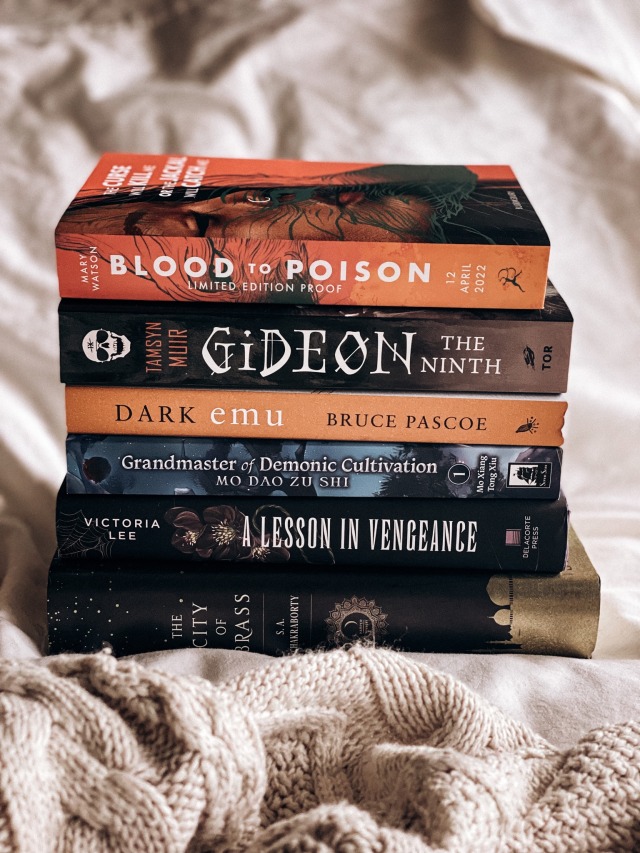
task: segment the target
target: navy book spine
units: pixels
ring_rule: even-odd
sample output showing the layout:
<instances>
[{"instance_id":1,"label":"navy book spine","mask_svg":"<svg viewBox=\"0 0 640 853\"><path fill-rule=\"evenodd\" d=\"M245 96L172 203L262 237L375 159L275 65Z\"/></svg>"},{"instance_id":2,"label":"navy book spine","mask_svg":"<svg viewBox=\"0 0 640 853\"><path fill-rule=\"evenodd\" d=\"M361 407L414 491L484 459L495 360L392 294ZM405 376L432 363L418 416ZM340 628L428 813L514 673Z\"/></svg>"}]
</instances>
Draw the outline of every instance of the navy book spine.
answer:
<instances>
[{"instance_id":1,"label":"navy book spine","mask_svg":"<svg viewBox=\"0 0 640 853\"><path fill-rule=\"evenodd\" d=\"M309 441L258 439L195 438L70 434L67 436L67 493L241 496L395 497L556 499L560 491L562 448L538 447Z\"/></svg>"}]
</instances>

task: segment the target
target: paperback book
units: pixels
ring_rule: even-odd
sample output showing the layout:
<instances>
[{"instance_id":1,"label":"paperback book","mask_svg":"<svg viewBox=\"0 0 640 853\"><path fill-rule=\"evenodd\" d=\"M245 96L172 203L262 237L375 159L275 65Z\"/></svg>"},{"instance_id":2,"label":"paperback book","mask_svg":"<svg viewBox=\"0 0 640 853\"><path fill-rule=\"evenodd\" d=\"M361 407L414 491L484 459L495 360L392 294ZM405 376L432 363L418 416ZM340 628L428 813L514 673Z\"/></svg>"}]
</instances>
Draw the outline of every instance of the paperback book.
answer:
<instances>
[{"instance_id":1,"label":"paperback book","mask_svg":"<svg viewBox=\"0 0 640 853\"><path fill-rule=\"evenodd\" d=\"M459 500L428 498L358 498L302 497L293 501L286 497L252 498L217 498L209 496L89 495L67 494L63 486L58 495L56 522L59 557L85 559L89 569L94 558L173 559L194 563L232 561L239 564L296 563L361 568L393 564L420 569L558 573L565 567L569 512L563 494L555 501L528 500L491 502L481 499Z\"/></svg>"},{"instance_id":2,"label":"paperback book","mask_svg":"<svg viewBox=\"0 0 640 853\"><path fill-rule=\"evenodd\" d=\"M240 572L215 563L205 567L165 562L147 563L125 559L92 561L89 569L83 561L54 560L49 577L48 604L49 652L89 653L108 646L117 656L179 648L221 648L279 655L304 649L328 648L362 642L409 651L501 652L589 657L595 647L601 590L598 575L572 529L567 564L561 573L548 578L533 574L409 571L402 563L382 568L372 565L364 572L311 569L305 565L245 567Z\"/></svg>"},{"instance_id":3,"label":"paperback book","mask_svg":"<svg viewBox=\"0 0 640 853\"><path fill-rule=\"evenodd\" d=\"M567 305L552 284L548 282L544 307L539 310L389 308L247 304L213 304L62 300L59 308L61 380L70 385L108 385L261 388L348 390L560 393L566 390L573 319Z\"/></svg>"},{"instance_id":4,"label":"paperback book","mask_svg":"<svg viewBox=\"0 0 640 853\"><path fill-rule=\"evenodd\" d=\"M533 309L543 307L549 252L549 239L533 207L509 166L437 166L221 159L217 158L115 153L104 155L61 219L55 232L61 297L88 299L314 303L346 305Z\"/></svg>"},{"instance_id":5,"label":"paperback book","mask_svg":"<svg viewBox=\"0 0 640 853\"><path fill-rule=\"evenodd\" d=\"M562 431L567 404L561 396L496 395L361 393L318 391L305 393L295 391L174 388L144 388L101 386L67 386L65 390L68 433L166 436L177 437L206 436L230 438L260 438L304 440L406 442L530 446L533 437L540 446L560 446L563 440Z\"/></svg>"},{"instance_id":6,"label":"paperback book","mask_svg":"<svg viewBox=\"0 0 640 853\"><path fill-rule=\"evenodd\" d=\"M77 494L121 494L307 497L311 496L341 497L474 498L555 499L559 496L562 455L561 447L539 447L300 441L211 439L207 438L158 438L146 436L68 435L66 492Z\"/></svg>"}]
</instances>

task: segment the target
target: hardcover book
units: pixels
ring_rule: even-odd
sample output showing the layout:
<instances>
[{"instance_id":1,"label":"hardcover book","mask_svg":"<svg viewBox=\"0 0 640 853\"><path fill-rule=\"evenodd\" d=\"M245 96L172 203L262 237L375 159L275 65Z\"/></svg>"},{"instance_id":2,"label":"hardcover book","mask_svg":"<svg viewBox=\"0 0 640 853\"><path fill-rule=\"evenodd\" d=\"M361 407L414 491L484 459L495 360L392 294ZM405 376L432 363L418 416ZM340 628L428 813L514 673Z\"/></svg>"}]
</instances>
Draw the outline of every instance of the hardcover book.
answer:
<instances>
[{"instance_id":1,"label":"hardcover book","mask_svg":"<svg viewBox=\"0 0 640 853\"><path fill-rule=\"evenodd\" d=\"M540 446L560 446L563 440L562 431L567 404L562 397L511 395L504 397L495 395L360 393L318 391L305 393L301 391L115 387L107 386L67 386L65 390L68 433L169 436L174 437L208 436L230 438L260 438L304 440L328 440L507 445L530 446L533 437Z\"/></svg>"},{"instance_id":2,"label":"hardcover book","mask_svg":"<svg viewBox=\"0 0 640 853\"><path fill-rule=\"evenodd\" d=\"M55 235L61 296L85 299L167 300L230 302L280 302L310 304L534 309L543 306L550 242L536 213L509 166L428 166L387 164L244 160L116 153L104 155L59 222Z\"/></svg>"},{"instance_id":3,"label":"hardcover book","mask_svg":"<svg viewBox=\"0 0 640 853\"><path fill-rule=\"evenodd\" d=\"M556 447L509 447L503 446L294 441L250 439L167 438L119 436L68 435L66 492L77 494L120 494L250 496L404 497L554 499L559 496L562 450Z\"/></svg>"},{"instance_id":4,"label":"hardcover book","mask_svg":"<svg viewBox=\"0 0 640 853\"><path fill-rule=\"evenodd\" d=\"M61 380L72 385L107 385L314 389L339 390L558 393L566 391L573 317L558 291L548 282L544 307L540 310L446 309L230 304L207 305L187 303L62 300L59 309L60 325Z\"/></svg>"},{"instance_id":5,"label":"hardcover book","mask_svg":"<svg viewBox=\"0 0 640 853\"><path fill-rule=\"evenodd\" d=\"M567 564L563 572L551 577L528 574L408 571L405 566L370 567L364 572L323 570L300 566L247 568L230 572L224 565L195 566L171 562L95 561L88 569L83 562L54 560L49 577L48 605L49 651L87 653L109 646L117 656L176 648L222 648L279 655L309 648L327 648L363 642L410 651L502 652L590 657L596 642L600 597L599 577L572 529Z\"/></svg>"},{"instance_id":6,"label":"hardcover book","mask_svg":"<svg viewBox=\"0 0 640 853\"><path fill-rule=\"evenodd\" d=\"M490 502L480 499L471 500L425 499L303 497L293 501L286 497L252 498L217 498L209 496L87 495L67 494L63 487L58 494L56 520L59 557L85 558L88 569L95 558L174 559L199 564L215 561L233 561L239 564L290 563L363 568L393 564L419 569L557 573L565 566L569 509L563 496L554 501L529 500Z\"/></svg>"}]
</instances>

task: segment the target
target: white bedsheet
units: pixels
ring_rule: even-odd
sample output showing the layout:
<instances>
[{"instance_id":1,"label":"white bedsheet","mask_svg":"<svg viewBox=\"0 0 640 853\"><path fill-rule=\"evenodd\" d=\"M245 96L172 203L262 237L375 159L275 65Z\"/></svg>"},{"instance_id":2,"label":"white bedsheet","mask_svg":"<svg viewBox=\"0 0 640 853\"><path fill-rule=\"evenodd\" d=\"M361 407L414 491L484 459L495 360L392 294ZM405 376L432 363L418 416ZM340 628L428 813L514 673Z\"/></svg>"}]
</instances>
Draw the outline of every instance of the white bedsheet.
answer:
<instances>
[{"instance_id":1,"label":"white bedsheet","mask_svg":"<svg viewBox=\"0 0 640 853\"><path fill-rule=\"evenodd\" d=\"M0 29L0 350L0 654L17 658L38 655L45 632L46 569L54 549L54 496L64 472L64 407L59 379L53 231L57 219L103 150L166 151L210 155L394 162L511 163L544 222L552 241L551 276L573 310L575 320L563 478L574 524L602 578L601 626L594 661L518 656L427 655L424 659L452 673L556 743L566 744L594 725L637 716L640 697L640 9L635 0L473 0L325 0L321 3L267 0L77 3L15 0L4 4ZM242 653L184 651L147 657L151 665L218 678L269 659Z\"/></svg>"}]
</instances>

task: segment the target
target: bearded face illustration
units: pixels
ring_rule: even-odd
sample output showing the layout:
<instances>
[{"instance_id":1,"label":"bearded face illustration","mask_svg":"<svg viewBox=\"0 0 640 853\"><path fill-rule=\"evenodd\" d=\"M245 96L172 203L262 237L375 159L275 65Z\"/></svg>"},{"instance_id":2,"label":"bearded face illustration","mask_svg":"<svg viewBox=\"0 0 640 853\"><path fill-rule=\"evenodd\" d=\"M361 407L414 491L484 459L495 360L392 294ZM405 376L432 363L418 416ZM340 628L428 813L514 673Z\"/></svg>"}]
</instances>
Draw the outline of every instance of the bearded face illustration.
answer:
<instances>
[{"instance_id":1,"label":"bearded face illustration","mask_svg":"<svg viewBox=\"0 0 640 853\"><path fill-rule=\"evenodd\" d=\"M277 294L265 300L261 292L243 285L248 282L288 283L303 293L300 280L287 276L287 266L305 270L320 257L310 256L327 242L364 243L416 243L447 242L443 226L460 212L477 187L477 177L465 167L431 167L384 165L304 178L251 175L216 175L214 184L200 186L196 198L163 198L155 186L135 196L80 197L64 214L57 229L59 247L81 252L86 245L83 235L100 234L105 252L112 234L121 267L114 273L142 276L173 298L200 300L217 297L217 290L224 290L227 301L278 301ZM233 278L219 274L222 259L233 269ZM301 302L316 300L309 290ZM116 240L119 235L129 237L129 243ZM171 267L158 271L158 261ZM222 287L207 288L210 282L220 283Z\"/></svg>"}]
</instances>

